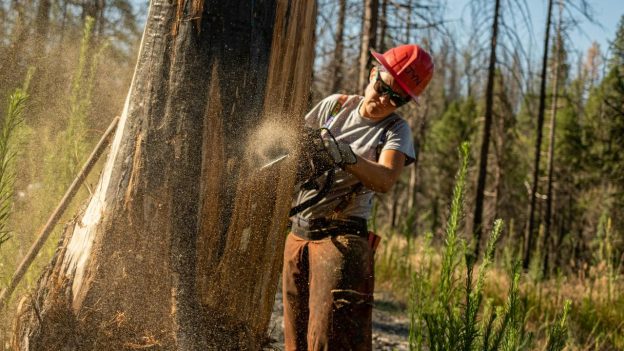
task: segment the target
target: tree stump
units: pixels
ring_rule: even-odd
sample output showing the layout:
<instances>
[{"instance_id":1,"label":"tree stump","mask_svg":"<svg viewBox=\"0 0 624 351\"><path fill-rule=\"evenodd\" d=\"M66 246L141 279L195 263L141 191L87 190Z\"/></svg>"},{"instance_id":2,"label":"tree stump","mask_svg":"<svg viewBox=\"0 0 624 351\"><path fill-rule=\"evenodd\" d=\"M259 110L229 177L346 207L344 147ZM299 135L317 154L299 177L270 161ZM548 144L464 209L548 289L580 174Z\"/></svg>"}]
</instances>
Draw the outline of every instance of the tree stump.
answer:
<instances>
[{"instance_id":1,"label":"tree stump","mask_svg":"<svg viewBox=\"0 0 624 351\"><path fill-rule=\"evenodd\" d=\"M15 321L13 346L17 350L125 350L141 348L163 350L222 350L259 349L266 334L278 278L295 171L294 156L272 168L260 169L261 164L285 152L296 156L297 138L307 103L311 76L316 5L314 1L261 0L250 1L152 0L134 76L103 173L94 194L80 214L67 226L51 264L39 280L35 293L22 298Z\"/></svg>"}]
</instances>

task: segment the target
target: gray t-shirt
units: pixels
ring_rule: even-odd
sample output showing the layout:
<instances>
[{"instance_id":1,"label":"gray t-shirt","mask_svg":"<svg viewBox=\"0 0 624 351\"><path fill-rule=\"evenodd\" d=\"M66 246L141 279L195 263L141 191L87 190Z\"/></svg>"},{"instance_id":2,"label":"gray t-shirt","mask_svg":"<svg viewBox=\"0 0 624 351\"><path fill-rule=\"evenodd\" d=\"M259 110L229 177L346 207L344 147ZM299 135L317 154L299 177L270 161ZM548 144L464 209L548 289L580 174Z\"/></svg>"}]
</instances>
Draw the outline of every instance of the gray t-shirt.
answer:
<instances>
[{"instance_id":1,"label":"gray t-shirt","mask_svg":"<svg viewBox=\"0 0 624 351\"><path fill-rule=\"evenodd\" d=\"M378 144L383 140L382 135L386 131L385 141L382 150L398 150L406 155L406 165L411 164L414 160L415 155L412 136L410 128L406 121L395 113L380 121L372 121L360 115L359 108L363 100L362 96L352 95L348 97L339 113L331 119L331 114L341 95L337 94L328 97L319 102L305 117L306 126L312 128L327 127L337 140L349 144L354 152L361 157L376 162ZM329 193L316 204L290 219L294 221L300 220L324 218L330 215L359 181L355 176L337 167L334 182ZM373 191L363 186L353 199L341 213L341 217L353 216L368 219L372 208ZM319 191L313 190L302 190L296 196L293 206L300 204L316 195ZM325 183L325 174L316 180L320 186Z\"/></svg>"}]
</instances>

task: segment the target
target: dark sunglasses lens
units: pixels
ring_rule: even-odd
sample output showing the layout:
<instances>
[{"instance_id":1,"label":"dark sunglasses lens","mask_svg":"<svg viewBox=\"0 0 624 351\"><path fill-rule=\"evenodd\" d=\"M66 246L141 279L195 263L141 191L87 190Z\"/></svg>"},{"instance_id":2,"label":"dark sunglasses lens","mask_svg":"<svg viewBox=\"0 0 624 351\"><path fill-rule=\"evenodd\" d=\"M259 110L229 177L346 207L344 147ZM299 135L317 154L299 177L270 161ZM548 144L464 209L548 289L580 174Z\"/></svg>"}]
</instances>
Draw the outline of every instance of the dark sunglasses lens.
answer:
<instances>
[{"instance_id":1,"label":"dark sunglasses lens","mask_svg":"<svg viewBox=\"0 0 624 351\"><path fill-rule=\"evenodd\" d=\"M391 100L394 106L399 107L405 105L409 100L405 98L403 98L399 96L393 96L392 95Z\"/></svg>"},{"instance_id":2,"label":"dark sunglasses lens","mask_svg":"<svg viewBox=\"0 0 624 351\"><path fill-rule=\"evenodd\" d=\"M392 106L399 107L410 101L407 99L402 97L392 90L392 88L383 81L380 75L380 71L378 69L376 80L373 86L374 90L380 95L387 95L390 99Z\"/></svg>"}]
</instances>

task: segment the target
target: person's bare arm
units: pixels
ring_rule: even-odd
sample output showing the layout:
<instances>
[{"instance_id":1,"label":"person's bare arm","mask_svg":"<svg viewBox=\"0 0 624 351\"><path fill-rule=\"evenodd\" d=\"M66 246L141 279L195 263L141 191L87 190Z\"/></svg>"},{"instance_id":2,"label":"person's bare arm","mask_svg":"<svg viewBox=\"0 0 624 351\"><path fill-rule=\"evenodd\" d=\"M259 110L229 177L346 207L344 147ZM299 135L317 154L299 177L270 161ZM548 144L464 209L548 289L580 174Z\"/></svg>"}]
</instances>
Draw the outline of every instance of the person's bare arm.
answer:
<instances>
[{"instance_id":1,"label":"person's bare arm","mask_svg":"<svg viewBox=\"0 0 624 351\"><path fill-rule=\"evenodd\" d=\"M373 162L358 156L355 164L345 166L345 170L356 176L365 186L374 191L384 193L388 192L398 179L405 164L406 155L401 152L396 150L385 150L381 152L378 162Z\"/></svg>"}]
</instances>

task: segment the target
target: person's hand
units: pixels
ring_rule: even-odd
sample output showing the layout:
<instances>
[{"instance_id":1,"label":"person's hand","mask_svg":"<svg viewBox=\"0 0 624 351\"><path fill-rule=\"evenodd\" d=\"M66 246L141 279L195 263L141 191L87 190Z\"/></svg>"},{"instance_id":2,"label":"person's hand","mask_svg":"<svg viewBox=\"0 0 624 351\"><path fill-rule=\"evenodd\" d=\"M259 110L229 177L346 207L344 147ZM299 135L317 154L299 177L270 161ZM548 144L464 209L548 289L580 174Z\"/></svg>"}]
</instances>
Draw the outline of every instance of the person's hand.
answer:
<instances>
[{"instance_id":1,"label":"person's hand","mask_svg":"<svg viewBox=\"0 0 624 351\"><path fill-rule=\"evenodd\" d=\"M351 165L357 163L357 158L350 145L336 140L330 133L325 130L322 130L321 133L326 152L330 155L333 160L335 164L343 168L347 165Z\"/></svg>"},{"instance_id":2,"label":"person's hand","mask_svg":"<svg viewBox=\"0 0 624 351\"><path fill-rule=\"evenodd\" d=\"M302 138L302 147L297 172L297 182L309 179L314 179L329 170L338 166L344 169L345 165L355 164L357 160L356 156L348 144L336 141L335 139L327 129L317 129L305 128Z\"/></svg>"}]
</instances>

